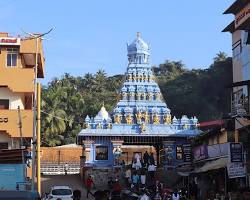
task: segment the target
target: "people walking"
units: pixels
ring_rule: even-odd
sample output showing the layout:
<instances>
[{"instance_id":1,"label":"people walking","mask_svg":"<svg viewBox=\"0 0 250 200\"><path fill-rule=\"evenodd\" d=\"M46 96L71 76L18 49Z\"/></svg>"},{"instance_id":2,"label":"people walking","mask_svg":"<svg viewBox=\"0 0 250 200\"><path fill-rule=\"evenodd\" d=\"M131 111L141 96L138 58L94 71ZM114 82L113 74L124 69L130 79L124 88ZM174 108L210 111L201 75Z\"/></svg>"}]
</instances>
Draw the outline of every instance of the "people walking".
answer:
<instances>
[{"instance_id":1,"label":"people walking","mask_svg":"<svg viewBox=\"0 0 250 200\"><path fill-rule=\"evenodd\" d=\"M144 167L141 171L140 180L142 187L145 187L146 181L146 173Z\"/></svg>"},{"instance_id":2,"label":"people walking","mask_svg":"<svg viewBox=\"0 0 250 200\"><path fill-rule=\"evenodd\" d=\"M88 177L86 182L87 194L87 199L90 193L94 198L94 195L91 191L92 187L93 189L94 183L94 182L90 174L89 177Z\"/></svg>"},{"instance_id":3,"label":"people walking","mask_svg":"<svg viewBox=\"0 0 250 200\"><path fill-rule=\"evenodd\" d=\"M180 196L177 191L178 190L175 190L172 196L172 200L180 200Z\"/></svg>"},{"instance_id":4,"label":"people walking","mask_svg":"<svg viewBox=\"0 0 250 200\"><path fill-rule=\"evenodd\" d=\"M79 190L74 190L73 193L73 200L80 200L81 198L81 191Z\"/></svg>"},{"instance_id":5,"label":"people walking","mask_svg":"<svg viewBox=\"0 0 250 200\"><path fill-rule=\"evenodd\" d=\"M68 163L65 163L64 168L65 175L69 174L68 173L69 167Z\"/></svg>"},{"instance_id":6,"label":"people walking","mask_svg":"<svg viewBox=\"0 0 250 200\"><path fill-rule=\"evenodd\" d=\"M136 169L134 170L139 170L141 167L142 169L142 167L140 159L140 155L137 153L136 153L133 160L132 168Z\"/></svg>"},{"instance_id":7,"label":"people walking","mask_svg":"<svg viewBox=\"0 0 250 200\"><path fill-rule=\"evenodd\" d=\"M129 166L126 168L125 175L125 177L127 186L129 186L131 183L131 170Z\"/></svg>"},{"instance_id":8,"label":"people walking","mask_svg":"<svg viewBox=\"0 0 250 200\"><path fill-rule=\"evenodd\" d=\"M149 164L148 168L149 180L151 183L151 185L154 180L155 173L156 169L156 166L155 165L151 163L152 164Z\"/></svg>"},{"instance_id":9,"label":"people walking","mask_svg":"<svg viewBox=\"0 0 250 200\"><path fill-rule=\"evenodd\" d=\"M153 153L151 152L149 156L149 164L155 164L155 161Z\"/></svg>"},{"instance_id":10,"label":"people walking","mask_svg":"<svg viewBox=\"0 0 250 200\"><path fill-rule=\"evenodd\" d=\"M146 194L146 190L141 191L143 192L143 194L140 198L140 200L150 200L150 197Z\"/></svg>"},{"instance_id":11,"label":"people walking","mask_svg":"<svg viewBox=\"0 0 250 200\"><path fill-rule=\"evenodd\" d=\"M139 186L140 177L139 176L135 170L132 176L132 184L135 189L138 190Z\"/></svg>"},{"instance_id":12,"label":"people walking","mask_svg":"<svg viewBox=\"0 0 250 200\"><path fill-rule=\"evenodd\" d=\"M113 192L114 192L118 195L120 195L122 188L118 180L119 179L115 179L115 182L113 186Z\"/></svg>"},{"instance_id":13,"label":"people walking","mask_svg":"<svg viewBox=\"0 0 250 200\"><path fill-rule=\"evenodd\" d=\"M147 151L146 151L143 156L143 158L144 166L147 167L149 162L149 155Z\"/></svg>"}]
</instances>

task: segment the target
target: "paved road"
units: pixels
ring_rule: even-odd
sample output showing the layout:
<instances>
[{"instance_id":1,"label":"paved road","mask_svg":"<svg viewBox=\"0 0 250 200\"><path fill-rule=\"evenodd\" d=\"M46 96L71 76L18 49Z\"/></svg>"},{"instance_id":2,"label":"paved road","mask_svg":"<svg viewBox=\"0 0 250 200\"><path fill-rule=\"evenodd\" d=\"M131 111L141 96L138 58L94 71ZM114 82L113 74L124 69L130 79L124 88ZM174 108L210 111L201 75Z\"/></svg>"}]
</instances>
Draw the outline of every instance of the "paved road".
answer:
<instances>
[{"instance_id":1,"label":"paved road","mask_svg":"<svg viewBox=\"0 0 250 200\"><path fill-rule=\"evenodd\" d=\"M78 189L81 190L82 194L82 200L86 199L86 191L80 179L80 176L78 175L55 175L51 176L42 176L41 178L42 184L41 182L42 192L43 197L45 193L49 193L51 187L56 185L58 186L63 185L68 186L72 188L72 190ZM91 200L95 198L88 198Z\"/></svg>"}]
</instances>

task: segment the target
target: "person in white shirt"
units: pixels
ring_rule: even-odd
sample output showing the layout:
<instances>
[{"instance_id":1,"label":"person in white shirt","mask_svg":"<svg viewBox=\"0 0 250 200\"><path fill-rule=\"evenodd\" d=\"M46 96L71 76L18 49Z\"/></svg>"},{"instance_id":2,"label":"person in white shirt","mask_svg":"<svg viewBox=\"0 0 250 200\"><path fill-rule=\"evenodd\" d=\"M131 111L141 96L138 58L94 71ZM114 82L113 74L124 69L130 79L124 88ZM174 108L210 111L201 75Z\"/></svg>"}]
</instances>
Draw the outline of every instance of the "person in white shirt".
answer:
<instances>
[{"instance_id":1,"label":"person in white shirt","mask_svg":"<svg viewBox=\"0 0 250 200\"><path fill-rule=\"evenodd\" d=\"M145 191L143 191L143 194L140 198L140 200L150 200L149 196L147 195Z\"/></svg>"},{"instance_id":2,"label":"person in white shirt","mask_svg":"<svg viewBox=\"0 0 250 200\"><path fill-rule=\"evenodd\" d=\"M127 182L128 187L131 183L131 171L130 167L127 167L126 171L125 172L125 177L127 181Z\"/></svg>"},{"instance_id":3,"label":"person in white shirt","mask_svg":"<svg viewBox=\"0 0 250 200\"><path fill-rule=\"evenodd\" d=\"M172 200L180 200L180 196L177 191L175 191L172 196Z\"/></svg>"},{"instance_id":4,"label":"person in white shirt","mask_svg":"<svg viewBox=\"0 0 250 200\"><path fill-rule=\"evenodd\" d=\"M140 177L140 181L143 188L144 187L146 183L146 174L144 169L142 169Z\"/></svg>"},{"instance_id":5,"label":"person in white shirt","mask_svg":"<svg viewBox=\"0 0 250 200\"><path fill-rule=\"evenodd\" d=\"M151 163L150 165L149 163L148 169L150 181L153 182L156 169L156 166L155 165Z\"/></svg>"}]
</instances>

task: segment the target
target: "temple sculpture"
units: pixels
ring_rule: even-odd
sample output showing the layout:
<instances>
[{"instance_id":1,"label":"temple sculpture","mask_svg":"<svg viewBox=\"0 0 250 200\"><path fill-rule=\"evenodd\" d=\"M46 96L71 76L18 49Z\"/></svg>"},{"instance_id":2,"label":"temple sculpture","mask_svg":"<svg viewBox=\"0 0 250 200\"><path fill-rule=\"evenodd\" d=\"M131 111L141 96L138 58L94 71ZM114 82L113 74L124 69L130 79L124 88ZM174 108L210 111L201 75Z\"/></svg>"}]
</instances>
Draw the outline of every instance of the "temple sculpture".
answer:
<instances>
[{"instance_id":1,"label":"temple sculpture","mask_svg":"<svg viewBox=\"0 0 250 200\"><path fill-rule=\"evenodd\" d=\"M84 129L82 129L78 135L78 143L83 145L86 159L85 164L89 166L108 166L112 167L117 159L113 153L118 146L123 150L123 144L128 145L149 145L156 147L159 155L160 148L165 148L166 144L164 142L171 140L181 142L186 142L188 137L196 136L199 132L197 128L198 119L195 117L188 118L185 114L179 119L171 115L171 111L166 104L167 99L164 100L151 68L150 59L150 47L141 37L139 33L132 43L127 45L128 66L125 75L125 80L120 91L120 99L112 111L108 112L103 105L98 113L95 117L86 116Z\"/></svg>"}]
</instances>

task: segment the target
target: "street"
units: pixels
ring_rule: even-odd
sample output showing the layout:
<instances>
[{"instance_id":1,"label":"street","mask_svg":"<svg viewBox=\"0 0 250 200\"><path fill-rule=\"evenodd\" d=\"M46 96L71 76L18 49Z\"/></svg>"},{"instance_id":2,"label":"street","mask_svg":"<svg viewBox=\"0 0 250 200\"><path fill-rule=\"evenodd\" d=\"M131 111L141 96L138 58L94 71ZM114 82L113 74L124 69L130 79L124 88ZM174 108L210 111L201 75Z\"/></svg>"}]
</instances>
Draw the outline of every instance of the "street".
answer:
<instances>
[{"instance_id":1,"label":"street","mask_svg":"<svg viewBox=\"0 0 250 200\"><path fill-rule=\"evenodd\" d=\"M42 197L44 197L45 193L49 193L51 187L54 186L70 186L73 191L77 189L81 190L82 194L82 198L80 199L86 199L86 191L84 187L82 181L81 183L80 176L78 175L56 175L52 176L42 176L41 178L42 184L41 182L42 192ZM95 198L89 197L90 200L94 199Z\"/></svg>"}]
</instances>

